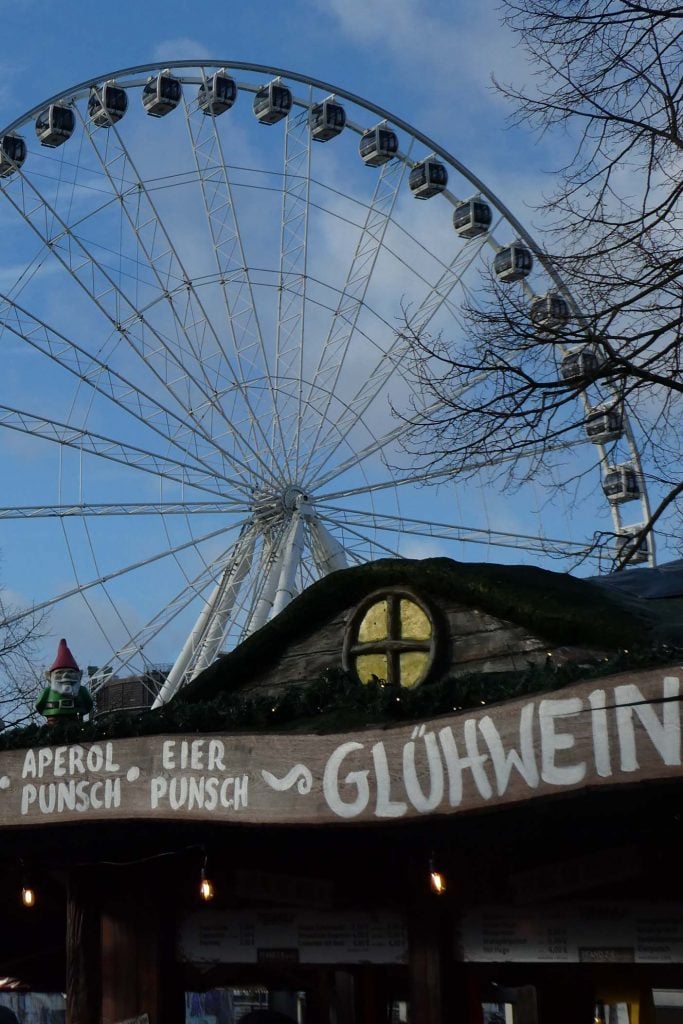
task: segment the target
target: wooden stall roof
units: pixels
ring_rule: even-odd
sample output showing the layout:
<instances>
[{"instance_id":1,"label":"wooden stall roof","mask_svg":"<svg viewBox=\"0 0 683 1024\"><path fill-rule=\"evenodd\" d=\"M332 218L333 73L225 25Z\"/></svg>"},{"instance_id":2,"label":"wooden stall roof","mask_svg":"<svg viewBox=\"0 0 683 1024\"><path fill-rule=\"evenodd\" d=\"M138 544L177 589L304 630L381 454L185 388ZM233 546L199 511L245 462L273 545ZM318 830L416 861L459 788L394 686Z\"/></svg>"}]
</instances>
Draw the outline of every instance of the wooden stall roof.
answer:
<instances>
[{"instance_id":1,"label":"wooden stall roof","mask_svg":"<svg viewBox=\"0 0 683 1024\"><path fill-rule=\"evenodd\" d=\"M245 678L268 669L296 639L315 633L330 619L354 605L372 591L398 585L409 585L440 601L453 601L479 608L483 612L515 624L555 642L604 649L653 649L665 644L683 648L683 622L678 608L669 607L670 601L649 602L632 595L597 587L593 582L531 566L464 563L447 558L417 559L384 559L332 573L310 586L276 617L231 652L220 657L178 695L183 702L198 702L241 687Z\"/></svg>"},{"instance_id":2,"label":"wooden stall roof","mask_svg":"<svg viewBox=\"0 0 683 1024\"><path fill-rule=\"evenodd\" d=\"M534 567L462 563L444 557L423 560L385 559L330 574L306 590L280 614L233 651L221 657L161 710L117 713L95 722L9 730L0 735L0 750L138 736L216 732L322 732L427 719L455 710L519 698L526 694L552 690L587 678L677 662L683 650L683 620L676 600L651 601L597 586L592 582ZM482 618L511 626L517 642L521 636L521 671L453 678L452 663L436 678L412 690L402 691L399 702L388 687L364 686L344 675L340 666L341 633L355 607L372 593L393 587L405 587L428 598L437 609L477 609ZM572 646L581 656L564 669L526 662L524 645L530 636L536 642L535 654L545 657L543 644ZM309 661L326 671L306 676L294 686L281 670L284 660L296 661L300 653L320 646L324 657ZM255 678L271 679L281 688L278 698L245 694ZM328 623L335 623L334 658L326 663L321 638ZM600 652L599 664L590 655ZM459 634L454 646L463 645Z\"/></svg>"}]
</instances>

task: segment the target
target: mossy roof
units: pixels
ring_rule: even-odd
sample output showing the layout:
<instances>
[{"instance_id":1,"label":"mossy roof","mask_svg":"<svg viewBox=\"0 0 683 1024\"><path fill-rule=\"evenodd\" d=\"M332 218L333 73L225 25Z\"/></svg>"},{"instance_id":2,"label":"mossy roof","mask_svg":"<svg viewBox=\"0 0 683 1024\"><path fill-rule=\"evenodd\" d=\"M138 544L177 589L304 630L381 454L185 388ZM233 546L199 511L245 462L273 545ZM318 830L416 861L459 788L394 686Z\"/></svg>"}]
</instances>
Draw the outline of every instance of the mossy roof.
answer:
<instances>
[{"instance_id":1,"label":"mossy roof","mask_svg":"<svg viewBox=\"0 0 683 1024\"><path fill-rule=\"evenodd\" d=\"M140 713L118 712L87 723L71 722L6 730L0 736L0 750L167 733L307 731L323 732L425 718L562 687L580 679L674 663L683 650L683 618L680 599L648 601L566 575L532 567L461 563L443 557L418 561L386 559L331 574L302 593L282 613L230 653L222 657L164 707ZM287 686L279 697L246 698L239 690L252 673L266 670L291 643L310 634L373 591L404 584L439 600L468 605L519 625L555 644L591 648L614 653L593 665L541 666L514 675L477 673L457 680L456 690L450 677L403 693L398 703L391 688L356 683L339 670L332 670L308 686Z\"/></svg>"},{"instance_id":2,"label":"mossy roof","mask_svg":"<svg viewBox=\"0 0 683 1024\"><path fill-rule=\"evenodd\" d=\"M313 633L346 608L351 608L372 591L395 585L409 585L436 599L468 605L523 627L538 636L558 644L597 648L603 650L660 648L663 644L683 647L683 625L680 614L665 607L669 602L651 602L596 586L589 581L531 566L464 563L447 558L418 559L383 559L332 573L310 586L273 619L234 650L220 658L180 692L178 699L188 702L211 700L220 694L237 690L252 673L264 671L296 640Z\"/></svg>"}]
</instances>

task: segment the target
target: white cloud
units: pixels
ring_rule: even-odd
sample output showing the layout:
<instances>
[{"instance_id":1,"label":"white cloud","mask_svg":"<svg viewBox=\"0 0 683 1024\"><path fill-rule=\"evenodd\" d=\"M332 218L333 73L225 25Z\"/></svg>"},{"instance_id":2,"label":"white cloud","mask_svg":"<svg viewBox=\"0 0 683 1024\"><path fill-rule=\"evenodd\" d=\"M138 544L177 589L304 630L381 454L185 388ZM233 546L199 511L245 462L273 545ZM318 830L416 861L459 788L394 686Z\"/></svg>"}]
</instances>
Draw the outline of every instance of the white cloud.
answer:
<instances>
[{"instance_id":1,"label":"white cloud","mask_svg":"<svg viewBox=\"0 0 683 1024\"><path fill-rule=\"evenodd\" d=\"M208 48L202 43L189 37L180 37L165 39L155 46L153 53L155 61L169 60L210 59L212 55Z\"/></svg>"}]
</instances>

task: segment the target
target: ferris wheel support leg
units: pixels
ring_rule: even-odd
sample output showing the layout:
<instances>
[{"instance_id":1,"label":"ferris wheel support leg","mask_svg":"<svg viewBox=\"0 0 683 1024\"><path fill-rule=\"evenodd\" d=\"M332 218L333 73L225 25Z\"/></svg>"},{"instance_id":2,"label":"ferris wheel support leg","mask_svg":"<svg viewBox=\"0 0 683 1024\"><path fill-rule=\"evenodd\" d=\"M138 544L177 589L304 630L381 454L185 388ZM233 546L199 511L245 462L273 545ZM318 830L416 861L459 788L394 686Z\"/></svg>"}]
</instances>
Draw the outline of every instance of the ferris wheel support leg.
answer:
<instances>
[{"instance_id":1,"label":"ferris wheel support leg","mask_svg":"<svg viewBox=\"0 0 683 1024\"><path fill-rule=\"evenodd\" d=\"M286 539L283 562L272 609L271 617L277 615L292 599L295 594L295 581L296 571L302 559L304 543L304 523L302 515L298 511L294 516Z\"/></svg>"},{"instance_id":2,"label":"ferris wheel support leg","mask_svg":"<svg viewBox=\"0 0 683 1024\"><path fill-rule=\"evenodd\" d=\"M254 540L250 532L239 540L235 554L226 568L221 579L214 589L209 599L203 607L191 632L185 642L151 708L156 709L169 701L181 686L194 656L201 648L203 640L211 626L225 592L234 591L232 602L239 584L234 577L239 576L240 583L249 566Z\"/></svg>"},{"instance_id":3,"label":"ferris wheel support leg","mask_svg":"<svg viewBox=\"0 0 683 1024\"><path fill-rule=\"evenodd\" d=\"M255 542L254 536L250 535L242 553L235 560L230 570L221 582L222 592L215 603L213 616L208 623L199 647L194 665L188 674L190 679L194 679L197 675L212 663L223 640L228 620L231 613L241 585L251 567Z\"/></svg>"},{"instance_id":4,"label":"ferris wheel support leg","mask_svg":"<svg viewBox=\"0 0 683 1024\"><path fill-rule=\"evenodd\" d=\"M261 628L267 621L273 605L285 556L287 533L284 538L280 536L273 544L264 563L266 575L264 584L260 595L245 631L247 636Z\"/></svg>"},{"instance_id":5,"label":"ferris wheel support leg","mask_svg":"<svg viewBox=\"0 0 683 1024\"><path fill-rule=\"evenodd\" d=\"M331 572L348 567L348 561L343 547L330 533L322 523L313 515L308 522L311 536L311 548L315 564L323 576Z\"/></svg>"}]
</instances>

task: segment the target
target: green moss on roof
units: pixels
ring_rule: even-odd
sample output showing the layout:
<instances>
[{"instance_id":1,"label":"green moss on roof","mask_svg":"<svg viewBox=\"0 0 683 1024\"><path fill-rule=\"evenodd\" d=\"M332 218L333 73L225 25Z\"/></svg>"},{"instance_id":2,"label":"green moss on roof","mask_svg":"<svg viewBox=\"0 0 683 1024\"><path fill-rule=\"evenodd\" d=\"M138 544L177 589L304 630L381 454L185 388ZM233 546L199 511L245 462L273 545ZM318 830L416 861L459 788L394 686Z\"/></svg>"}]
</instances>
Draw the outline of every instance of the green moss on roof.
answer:
<instances>
[{"instance_id":1,"label":"green moss on roof","mask_svg":"<svg viewBox=\"0 0 683 1024\"><path fill-rule=\"evenodd\" d=\"M680 601L647 601L621 594L572 577L532 567L459 563L443 557L419 561L386 559L331 574L308 589L274 619L227 656L223 656L162 709L132 715L121 711L89 724L70 723L10 730L0 735L0 749L90 741L128 736L221 731L331 731L426 718L565 686L575 681L674 663L683 647ZM290 686L274 697L240 694L240 686L253 672L265 670L294 640L305 637L376 589L407 584L435 598L474 606L497 617L517 623L550 641L615 652L595 665L535 666L516 673L476 674L455 680L448 677L397 696L394 688L356 683L339 670L329 670L305 687Z\"/></svg>"},{"instance_id":2,"label":"green moss on roof","mask_svg":"<svg viewBox=\"0 0 683 1024\"><path fill-rule=\"evenodd\" d=\"M251 674L265 670L295 641L311 634L342 611L353 606L374 590L396 585L409 585L434 598L474 606L496 617L513 622L542 637L558 643L611 650L655 648L666 642L683 644L683 631L663 626L661 613L650 603L597 587L585 580L531 566L500 565L458 562L445 557L421 560L384 559L332 573L309 587L275 618L233 650L216 661L180 693L178 699L189 702L210 700L220 693L237 690Z\"/></svg>"}]
</instances>

